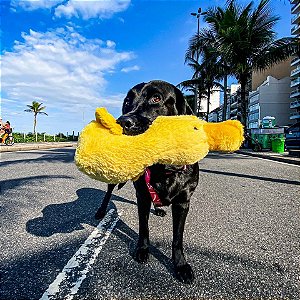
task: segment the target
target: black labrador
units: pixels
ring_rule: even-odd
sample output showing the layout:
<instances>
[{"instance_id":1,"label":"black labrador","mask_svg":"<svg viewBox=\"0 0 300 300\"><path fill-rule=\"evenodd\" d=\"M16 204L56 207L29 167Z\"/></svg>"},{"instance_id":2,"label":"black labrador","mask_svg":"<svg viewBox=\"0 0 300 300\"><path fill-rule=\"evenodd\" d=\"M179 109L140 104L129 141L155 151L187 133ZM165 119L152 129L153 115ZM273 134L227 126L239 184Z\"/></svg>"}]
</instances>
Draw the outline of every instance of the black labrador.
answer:
<instances>
[{"instance_id":1,"label":"black labrador","mask_svg":"<svg viewBox=\"0 0 300 300\"><path fill-rule=\"evenodd\" d=\"M173 231L172 256L176 276L181 282L188 283L192 283L194 279L194 274L192 268L186 261L183 251L183 235L186 218L189 210L190 199L198 183L199 177L199 167L197 163L186 166L175 166L155 164L149 167L151 177L146 180L146 176L141 176L134 184L136 191L139 221L139 237L134 258L140 263L144 263L148 260L149 254L149 233L148 222L152 199L147 181L154 191L158 196L160 200L160 205L154 205L156 214L163 216L165 212L157 206L167 206L172 205ZM171 84L163 81L154 80L147 83L141 83L133 87L128 93L124 101L122 109L122 115L117 121L123 128L124 134L131 135L137 135L144 132L158 116L167 116L193 114L191 109L186 102L181 91ZM106 209L115 185L109 184L107 192L100 207L95 216L98 219L102 218L105 214ZM125 184L121 184L117 187L121 188Z\"/></svg>"}]
</instances>

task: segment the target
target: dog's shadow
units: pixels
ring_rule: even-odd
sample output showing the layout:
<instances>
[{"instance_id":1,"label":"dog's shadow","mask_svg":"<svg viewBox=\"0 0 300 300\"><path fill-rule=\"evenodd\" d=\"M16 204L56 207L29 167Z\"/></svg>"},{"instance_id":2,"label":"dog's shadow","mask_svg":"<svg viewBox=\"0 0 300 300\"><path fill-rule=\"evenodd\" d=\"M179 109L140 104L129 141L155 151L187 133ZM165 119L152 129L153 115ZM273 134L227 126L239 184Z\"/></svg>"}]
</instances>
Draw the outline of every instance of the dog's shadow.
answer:
<instances>
[{"instance_id":1,"label":"dog's shadow","mask_svg":"<svg viewBox=\"0 0 300 300\"><path fill-rule=\"evenodd\" d=\"M95 213L99 207L105 195L105 192L101 190L90 188L83 188L76 191L78 197L75 201L58 204L51 204L45 207L42 211L43 216L28 220L26 224L26 231L33 235L43 237L49 237L57 233L70 233L76 230L80 230L84 229L83 224L88 224L95 227L98 225L99 221L94 218ZM135 246L139 235L125 223L121 220L119 220L113 234L127 245L130 255L134 257ZM150 253L160 261L173 276L172 264L171 259L164 255L160 250L153 246L150 246ZM136 202L120 197L113 195L107 210L112 209L117 209L113 201L118 201L127 203L132 205L136 205Z\"/></svg>"},{"instance_id":2,"label":"dog's shadow","mask_svg":"<svg viewBox=\"0 0 300 300\"><path fill-rule=\"evenodd\" d=\"M95 220L94 216L104 197L105 192L101 190L90 188L83 188L76 191L78 197L75 201L57 204L51 204L45 207L42 211L43 216L32 219L26 222L26 231L36 236L47 237L57 233L70 233L76 230L81 230L85 228L81 224L88 224L96 227L100 221ZM135 201L128 200L124 198L113 195L112 200L136 205ZM109 208L114 208L114 203L110 201Z\"/></svg>"}]
</instances>

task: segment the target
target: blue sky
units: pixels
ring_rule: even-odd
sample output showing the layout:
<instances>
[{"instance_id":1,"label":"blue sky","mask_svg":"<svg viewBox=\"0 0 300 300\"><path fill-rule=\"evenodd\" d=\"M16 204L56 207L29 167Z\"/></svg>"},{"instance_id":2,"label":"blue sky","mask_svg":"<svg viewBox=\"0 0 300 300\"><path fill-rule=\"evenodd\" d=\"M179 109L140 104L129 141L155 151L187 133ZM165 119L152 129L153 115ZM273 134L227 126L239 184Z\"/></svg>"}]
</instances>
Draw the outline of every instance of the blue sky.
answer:
<instances>
[{"instance_id":1,"label":"blue sky","mask_svg":"<svg viewBox=\"0 0 300 300\"><path fill-rule=\"evenodd\" d=\"M43 102L49 116L38 116L38 131L50 133L80 131L82 127L94 118L95 107L105 106L115 117L119 116L123 99L130 87L140 82L159 79L176 84L191 77L191 71L184 64L184 56L189 39L197 31L197 20L189 14L196 11L200 5L203 10L211 6L223 6L226 1L217 0L205 1L148 1L112 0L94 1L54 0L24 1L1 1L2 22L1 27L1 109L0 114L4 120L10 120L16 132L31 132L33 125L33 115L25 112L26 106L34 100ZM290 3L286 0L272 0L271 4L275 14L282 17L276 28L279 37L290 35ZM201 19L201 26L205 25ZM248 3L244 0L240 3Z\"/></svg>"}]
</instances>

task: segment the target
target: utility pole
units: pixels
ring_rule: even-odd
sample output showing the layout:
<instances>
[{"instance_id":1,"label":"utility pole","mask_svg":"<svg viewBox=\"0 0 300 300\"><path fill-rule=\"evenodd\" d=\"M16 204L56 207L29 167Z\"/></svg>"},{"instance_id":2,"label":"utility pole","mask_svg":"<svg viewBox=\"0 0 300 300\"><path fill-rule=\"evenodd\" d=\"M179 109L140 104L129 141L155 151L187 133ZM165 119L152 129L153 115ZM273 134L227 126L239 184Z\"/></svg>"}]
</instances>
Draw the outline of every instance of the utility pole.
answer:
<instances>
[{"instance_id":1,"label":"utility pole","mask_svg":"<svg viewBox=\"0 0 300 300\"><path fill-rule=\"evenodd\" d=\"M199 39L200 28L200 24L201 8L198 8L198 9L197 13L193 12L192 11L191 15L197 18L197 35ZM194 107L193 109L196 116L197 116L197 110L198 104L197 106L198 100L198 87L196 84L195 91L195 96ZM197 50L196 55L196 61L198 62L199 57L199 53Z\"/></svg>"}]
</instances>

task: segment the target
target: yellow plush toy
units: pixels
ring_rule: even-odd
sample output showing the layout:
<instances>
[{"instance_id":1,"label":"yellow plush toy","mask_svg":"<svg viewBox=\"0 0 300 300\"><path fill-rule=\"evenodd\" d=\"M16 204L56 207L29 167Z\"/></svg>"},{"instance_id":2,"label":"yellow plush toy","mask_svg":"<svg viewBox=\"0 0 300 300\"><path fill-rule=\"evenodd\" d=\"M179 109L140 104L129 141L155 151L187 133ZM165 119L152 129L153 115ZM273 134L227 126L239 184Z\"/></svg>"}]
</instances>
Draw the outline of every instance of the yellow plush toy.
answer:
<instances>
[{"instance_id":1,"label":"yellow plush toy","mask_svg":"<svg viewBox=\"0 0 300 300\"><path fill-rule=\"evenodd\" d=\"M156 163L178 165L185 165L192 164L204 158L209 151L224 151L231 152L239 149L243 140L243 127L239 121L234 121L230 120L219 123L208 123L199 119L195 116L188 115L176 116L161 116L157 117L149 128L144 133L134 136L123 135L121 126L117 123L113 116L109 114L105 108L96 108L96 120L88 124L81 132L78 145L75 156L75 161L78 168L91 177L104 182L117 184L131 179L136 180L139 176L143 174L146 168Z\"/></svg>"}]
</instances>

